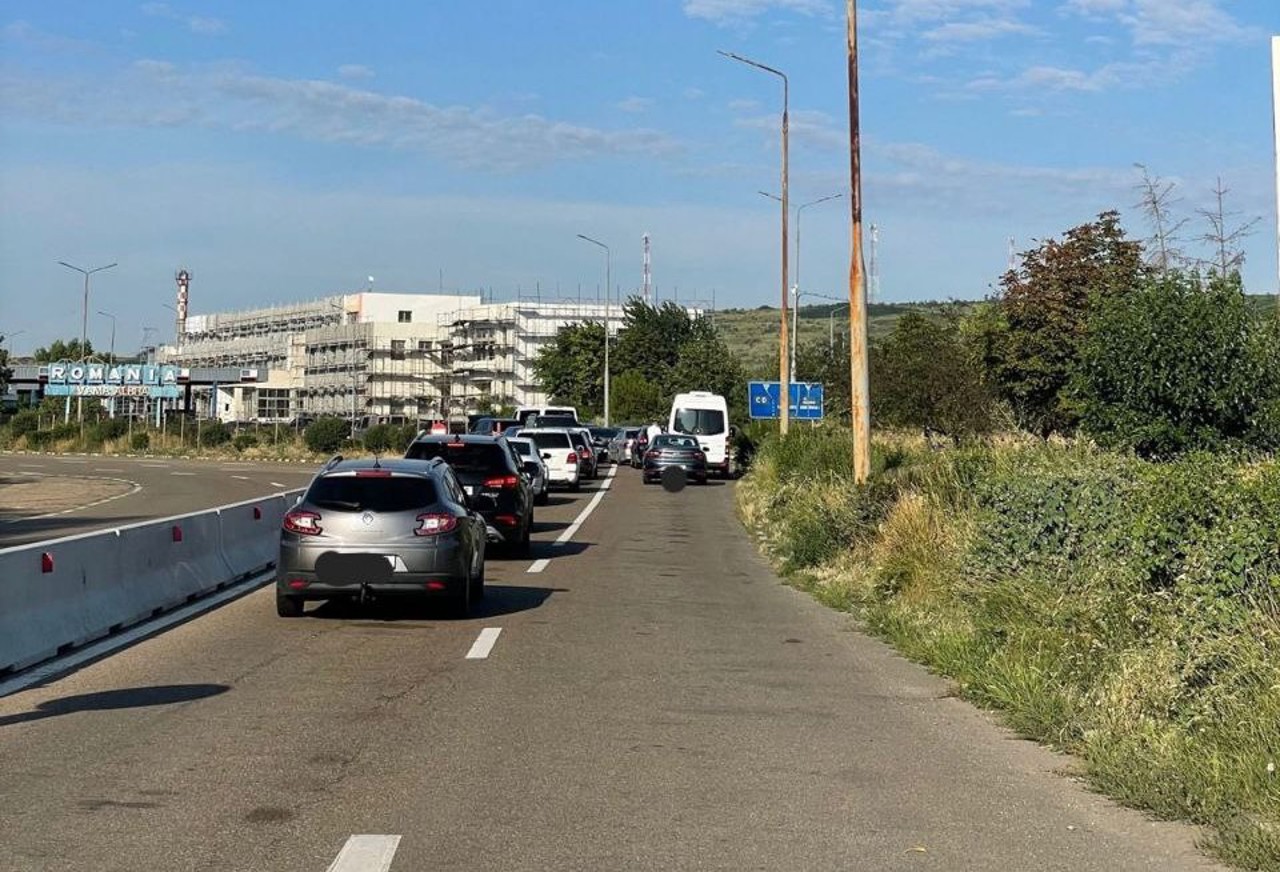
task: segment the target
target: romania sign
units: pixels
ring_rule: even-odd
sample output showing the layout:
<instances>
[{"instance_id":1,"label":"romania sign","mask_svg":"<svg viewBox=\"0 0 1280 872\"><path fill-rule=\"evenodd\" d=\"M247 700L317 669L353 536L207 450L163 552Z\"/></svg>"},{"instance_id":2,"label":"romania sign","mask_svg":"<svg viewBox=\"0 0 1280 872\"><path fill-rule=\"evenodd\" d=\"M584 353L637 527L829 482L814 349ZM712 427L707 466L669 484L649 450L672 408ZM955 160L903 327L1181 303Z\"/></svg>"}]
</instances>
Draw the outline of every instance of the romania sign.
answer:
<instances>
[{"instance_id":1,"label":"romania sign","mask_svg":"<svg viewBox=\"0 0 1280 872\"><path fill-rule=\"evenodd\" d=\"M109 364L98 362L60 362L47 365L45 395L51 396L113 397L120 396L145 396L153 398L175 398L180 396L181 368L173 365Z\"/></svg>"}]
</instances>

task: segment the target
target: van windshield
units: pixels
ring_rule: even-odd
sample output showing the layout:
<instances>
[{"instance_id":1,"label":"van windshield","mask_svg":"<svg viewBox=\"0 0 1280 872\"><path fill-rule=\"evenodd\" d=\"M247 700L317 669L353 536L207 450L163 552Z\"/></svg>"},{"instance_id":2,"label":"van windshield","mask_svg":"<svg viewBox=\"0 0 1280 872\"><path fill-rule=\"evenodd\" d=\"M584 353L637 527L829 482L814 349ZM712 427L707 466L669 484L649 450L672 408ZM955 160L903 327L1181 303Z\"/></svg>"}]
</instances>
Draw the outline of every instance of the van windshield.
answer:
<instances>
[{"instance_id":1,"label":"van windshield","mask_svg":"<svg viewBox=\"0 0 1280 872\"><path fill-rule=\"evenodd\" d=\"M725 416L722 411L714 409L677 409L674 418L673 432L695 435L717 435L725 432Z\"/></svg>"}]
</instances>

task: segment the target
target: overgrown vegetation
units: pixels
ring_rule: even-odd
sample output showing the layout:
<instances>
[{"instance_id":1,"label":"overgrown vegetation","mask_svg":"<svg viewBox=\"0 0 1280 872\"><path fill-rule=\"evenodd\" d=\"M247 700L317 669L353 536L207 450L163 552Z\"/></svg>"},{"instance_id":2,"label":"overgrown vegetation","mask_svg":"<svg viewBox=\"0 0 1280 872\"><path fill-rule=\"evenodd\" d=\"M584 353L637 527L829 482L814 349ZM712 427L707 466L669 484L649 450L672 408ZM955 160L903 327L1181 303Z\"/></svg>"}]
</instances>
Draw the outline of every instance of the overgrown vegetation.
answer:
<instances>
[{"instance_id":1,"label":"overgrown vegetation","mask_svg":"<svg viewBox=\"0 0 1280 872\"><path fill-rule=\"evenodd\" d=\"M1237 464L1228 457L1192 452L1164 465L1080 445L1014 439L935 452L918 439L878 443L870 485L857 487L846 470L852 446L844 430L802 428L764 445L739 492L740 514L784 572L829 603L858 612L869 627L911 656L954 678L965 697L1000 709L1020 733L1079 755L1093 784L1125 802L1213 828L1212 850L1246 868L1280 869L1280 615L1280 463Z\"/></svg>"}]
</instances>

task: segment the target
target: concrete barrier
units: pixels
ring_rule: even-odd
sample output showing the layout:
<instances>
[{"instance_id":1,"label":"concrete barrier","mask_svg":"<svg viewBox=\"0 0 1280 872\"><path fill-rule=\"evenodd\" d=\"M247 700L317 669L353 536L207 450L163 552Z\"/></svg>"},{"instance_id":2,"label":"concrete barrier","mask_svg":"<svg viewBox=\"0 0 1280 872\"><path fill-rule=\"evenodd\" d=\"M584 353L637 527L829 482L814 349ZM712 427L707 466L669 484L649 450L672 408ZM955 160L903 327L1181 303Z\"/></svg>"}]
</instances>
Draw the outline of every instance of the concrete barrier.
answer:
<instances>
[{"instance_id":1,"label":"concrete barrier","mask_svg":"<svg viewBox=\"0 0 1280 872\"><path fill-rule=\"evenodd\" d=\"M295 491L186 515L0 550L0 674L21 669L141 621L224 586L272 569L278 557L279 533L284 512L297 499Z\"/></svg>"}]
</instances>

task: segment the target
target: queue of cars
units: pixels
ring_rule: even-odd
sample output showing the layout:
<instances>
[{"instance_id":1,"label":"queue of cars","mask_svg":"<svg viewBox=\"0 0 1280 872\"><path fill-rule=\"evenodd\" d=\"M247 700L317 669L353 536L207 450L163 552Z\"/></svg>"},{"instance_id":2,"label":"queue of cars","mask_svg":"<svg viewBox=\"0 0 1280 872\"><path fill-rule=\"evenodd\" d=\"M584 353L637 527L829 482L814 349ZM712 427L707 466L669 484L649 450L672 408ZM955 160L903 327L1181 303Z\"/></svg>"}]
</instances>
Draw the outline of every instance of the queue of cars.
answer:
<instances>
[{"instance_id":1,"label":"queue of cars","mask_svg":"<svg viewBox=\"0 0 1280 872\"><path fill-rule=\"evenodd\" d=\"M418 433L401 459L333 457L319 472L283 520L276 584L277 613L282 617L301 617L308 600L428 597L446 601L463 616L484 596L484 565L490 546L521 556L529 553L535 505L545 505L554 486L576 491L606 463L638 465L646 483L661 477L665 469L680 468L691 479L704 483L711 470L728 473L726 411L723 398L694 393L676 397L667 432L649 441L645 427L582 427L572 407L521 408L513 418L478 418L469 434Z\"/></svg>"}]
</instances>

